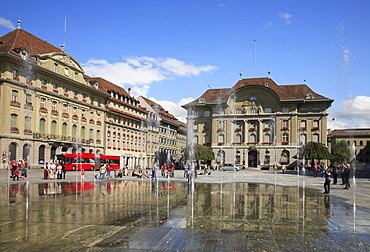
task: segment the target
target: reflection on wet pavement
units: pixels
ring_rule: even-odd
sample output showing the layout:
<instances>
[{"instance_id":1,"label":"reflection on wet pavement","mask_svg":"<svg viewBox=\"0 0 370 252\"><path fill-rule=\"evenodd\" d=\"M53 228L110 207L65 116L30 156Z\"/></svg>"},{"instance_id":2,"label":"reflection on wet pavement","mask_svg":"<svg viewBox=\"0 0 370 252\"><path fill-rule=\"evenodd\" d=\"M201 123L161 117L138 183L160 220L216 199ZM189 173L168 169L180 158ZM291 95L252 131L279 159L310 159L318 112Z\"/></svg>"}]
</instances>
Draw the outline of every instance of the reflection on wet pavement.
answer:
<instances>
[{"instance_id":1,"label":"reflection on wet pavement","mask_svg":"<svg viewBox=\"0 0 370 252\"><path fill-rule=\"evenodd\" d=\"M35 184L22 183L1 185L0 207L0 248L5 251L44 250L59 250L70 251L91 249L96 250L104 250L115 248L121 250L170 250L187 251L191 250L212 251L274 251L278 250L303 251L369 251L369 223L365 209L357 209L356 214L361 223L354 228L354 219L352 206L339 203L334 196L324 195L317 191L295 187L286 187L267 184L237 183L199 184L189 185L183 182L119 181L110 181L66 183L56 182Z\"/></svg>"}]
</instances>

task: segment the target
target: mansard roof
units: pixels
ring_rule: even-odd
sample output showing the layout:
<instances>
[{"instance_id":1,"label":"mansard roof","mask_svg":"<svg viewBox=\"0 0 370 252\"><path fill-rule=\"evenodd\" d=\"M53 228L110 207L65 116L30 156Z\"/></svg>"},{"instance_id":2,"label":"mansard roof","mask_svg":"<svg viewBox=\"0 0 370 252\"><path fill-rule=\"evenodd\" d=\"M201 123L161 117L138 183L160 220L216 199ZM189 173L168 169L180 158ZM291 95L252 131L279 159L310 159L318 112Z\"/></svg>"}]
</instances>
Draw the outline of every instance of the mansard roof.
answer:
<instances>
[{"instance_id":1,"label":"mansard roof","mask_svg":"<svg viewBox=\"0 0 370 252\"><path fill-rule=\"evenodd\" d=\"M268 89L275 93L279 97L280 101L301 100L309 99L312 100L325 100L330 102L334 101L315 92L309 87L305 84L301 84L279 85L275 83L272 79L267 77L257 78L242 79L237 82L233 87L229 88L213 89L209 89L205 92L198 98L192 102L183 106L185 107L197 104L203 104L226 103L228 99L231 94L245 88L252 87L259 87Z\"/></svg>"},{"instance_id":2,"label":"mansard roof","mask_svg":"<svg viewBox=\"0 0 370 252\"><path fill-rule=\"evenodd\" d=\"M177 118L166 110L160 105L149 99L143 96L142 97L153 109L154 110L158 113L159 113L159 117L163 120L170 123L174 123L178 126L179 126L179 122Z\"/></svg>"},{"instance_id":3,"label":"mansard roof","mask_svg":"<svg viewBox=\"0 0 370 252\"><path fill-rule=\"evenodd\" d=\"M112 91L127 98L128 99L137 103L137 107L131 104L121 100L114 97L109 98L113 100L115 100L114 101L125 105L126 106L133 108L142 112L146 113L146 109L139 105L139 101L133 97L131 97L129 93L123 88L103 78L99 77L90 77L88 82L92 83L97 82L100 89L105 92L109 93Z\"/></svg>"},{"instance_id":4,"label":"mansard roof","mask_svg":"<svg viewBox=\"0 0 370 252\"><path fill-rule=\"evenodd\" d=\"M336 129L330 132L328 136L330 138L369 138L370 136L370 128L357 128L353 129Z\"/></svg>"},{"instance_id":5,"label":"mansard roof","mask_svg":"<svg viewBox=\"0 0 370 252\"><path fill-rule=\"evenodd\" d=\"M20 48L26 48L31 55L37 55L41 54L58 52L60 53L64 52L60 49L47 42L31 34L24 30L18 28L0 37L0 53L10 53L12 50Z\"/></svg>"}]
</instances>

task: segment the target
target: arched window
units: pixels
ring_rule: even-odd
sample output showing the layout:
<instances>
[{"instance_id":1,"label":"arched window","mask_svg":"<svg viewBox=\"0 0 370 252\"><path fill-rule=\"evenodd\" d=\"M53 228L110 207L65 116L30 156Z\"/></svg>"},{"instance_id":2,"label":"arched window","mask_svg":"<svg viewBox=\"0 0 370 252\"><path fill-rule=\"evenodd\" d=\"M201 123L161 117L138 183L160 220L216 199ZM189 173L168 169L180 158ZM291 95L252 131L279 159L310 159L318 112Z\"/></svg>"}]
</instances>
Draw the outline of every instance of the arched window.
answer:
<instances>
[{"instance_id":1,"label":"arched window","mask_svg":"<svg viewBox=\"0 0 370 252\"><path fill-rule=\"evenodd\" d=\"M307 138L306 134L301 134L300 137L300 145L306 144L307 140Z\"/></svg>"},{"instance_id":2,"label":"arched window","mask_svg":"<svg viewBox=\"0 0 370 252\"><path fill-rule=\"evenodd\" d=\"M250 137L249 142L252 143L256 143L257 141L256 135L255 134L251 134Z\"/></svg>"},{"instance_id":3,"label":"arched window","mask_svg":"<svg viewBox=\"0 0 370 252\"><path fill-rule=\"evenodd\" d=\"M242 138L241 134L236 134L235 137L235 143L242 143Z\"/></svg>"},{"instance_id":4,"label":"arched window","mask_svg":"<svg viewBox=\"0 0 370 252\"><path fill-rule=\"evenodd\" d=\"M13 142L9 145L9 160L17 160L17 144Z\"/></svg>"},{"instance_id":5,"label":"arched window","mask_svg":"<svg viewBox=\"0 0 370 252\"><path fill-rule=\"evenodd\" d=\"M81 129L81 137L80 135L81 139L85 139L85 126L82 126Z\"/></svg>"},{"instance_id":6,"label":"arched window","mask_svg":"<svg viewBox=\"0 0 370 252\"><path fill-rule=\"evenodd\" d=\"M12 90L12 92L11 101L16 102L18 101L18 91L16 90Z\"/></svg>"},{"instance_id":7,"label":"arched window","mask_svg":"<svg viewBox=\"0 0 370 252\"><path fill-rule=\"evenodd\" d=\"M46 146L42 145L39 147L39 154L38 163L40 164L44 164L45 162L45 147Z\"/></svg>"},{"instance_id":8,"label":"arched window","mask_svg":"<svg viewBox=\"0 0 370 252\"><path fill-rule=\"evenodd\" d=\"M77 134L77 127L78 126L74 125L72 127L72 137L75 138L76 138Z\"/></svg>"},{"instance_id":9,"label":"arched window","mask_svg":"<svg viewBox=\"0 0 370 252\"><path fill-rule=\"evenodd\" d=\"M90 129L89 132L89 138L91 139L95 138L93 136L93 131L94 133L93 129Z\"/></svg>"},{"instance_id":10,"label":"arched window","mask_svg":"<svg viewBox=\"0 0 370 252\"><path fill-rule=\"evenodd\" d=\"M55 134L54 135L56 134L57 122L53 120L51 124L51 134Z\"/></svg>"},{"instance_id":11,"label":"arched window","mask_svg":"<svg viewBox=\"0 0 370 252\"><path fill-rule=\"evenodd\" d=\"M96 139L99 140L100 140L100 130L97 130L96 133Z\"/></svg>"},{"instance_id":12,"label":"arched window","mask_svg":"<svg viewBox=\"0 0 370 252\"><path fill-rule=\"evenodd\" d=\"M40 119L39 132L43 134L45 133L45 130L46 120L43 118Z\"/></svg>"},{"instance_id":13,"label":"arched window","mask_svg":"<svg viewBox=\"0 0 370 252\"><path fill-rule=\"evenodd\" d=\"M62 126L62 136L67 136L67 123L63 123Z\"/></svg>"},{"instance_id":14,"label":"arched window","mask_svg":"<svg viewBox=\"0 0 370 252\"><path fill-rule=\"evenodd\" d=\"M271 139L271 134L267 133L264 135L264 142L267 143L271 143L272 142Z\"/></svg>"}]
</instances>

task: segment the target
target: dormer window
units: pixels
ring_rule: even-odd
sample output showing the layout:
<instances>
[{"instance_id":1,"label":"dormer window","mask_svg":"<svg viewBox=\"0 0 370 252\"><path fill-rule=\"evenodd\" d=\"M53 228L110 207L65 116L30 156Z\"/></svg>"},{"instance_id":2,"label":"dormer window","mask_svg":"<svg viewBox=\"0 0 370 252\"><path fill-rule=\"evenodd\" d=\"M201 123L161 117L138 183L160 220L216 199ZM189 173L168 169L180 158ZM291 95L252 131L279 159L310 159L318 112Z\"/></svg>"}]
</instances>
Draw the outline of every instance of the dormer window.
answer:
<instances>
[{"instance_id":1,"label":"dormer window","mask_svg":"<svg viewBox=\"0 0 370 252\"><path fill-rule=\"evenodd\" d=\"M310 93L308 93L305 98L308 100L314 99L314 96Z\"/></svg>"},{"instance_id":2,"label":"dormer window","mask_svg":"<svg viewBox=\"0 0 370 252\"><path fill-rule=\"evenodd\" d=\"M257 96L251 96L250 99L250 101L256 101L257 100Z\"/></svg>"},{"instance_id":3,"label":"dormer window","mask_svg":"<svg viewBox=\"0 0 370 252\"><path fill-rule=\"evenodd\" d=\"M21 54L21 56L23 60L27 60L27 57L28 55L26 51L22 51Z\"/></svg>"}]
</instances>

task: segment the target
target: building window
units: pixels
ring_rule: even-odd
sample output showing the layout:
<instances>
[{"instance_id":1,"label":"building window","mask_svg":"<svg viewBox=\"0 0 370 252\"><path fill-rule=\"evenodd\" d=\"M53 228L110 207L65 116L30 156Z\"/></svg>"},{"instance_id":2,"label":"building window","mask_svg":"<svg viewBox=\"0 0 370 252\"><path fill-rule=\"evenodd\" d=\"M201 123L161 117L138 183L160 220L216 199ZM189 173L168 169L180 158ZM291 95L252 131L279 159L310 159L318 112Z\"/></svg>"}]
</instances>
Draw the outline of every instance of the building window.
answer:
<instances>
[{"instance_id":1,"label":"building window","mask_svg":"<svg viewBox=\"0 0 370 252\"><path fill-rule=\"evenodd\" d=\"M85 139L85 128L83 125L81 128L81 139Z\"/></svg>"},{"instance_id":2,"label":"building window","mask_svg":"<svg viewBox=\"0 0 370 252\"><path fill-rule=\"evenodd\" d=\"M52 103L52 111L57 111L57 103L58 102L54 101Z\"/></svg>"},{"instance_id":3,"label":"building window","mask_svg":"<svg viewBox=\"0 0 370 252\"><path fill-rule=\"evenodd\" d=\"M62 126L62 136L67 136L67 123L63 123Z\"/></svg>"},{"instance_id":4,"label":"building window","mask_svg":"<svg viewBox=\"0 0 370 252\"><path fill-rule=\"evenodd\" d=\"M218 135L218 142L219 144L223 144L224 142L224 136L225 135L222 134Z\"/></svg>"},{"instance_id":5,"label":"building window","mask_svg":"<svg viewBox=\"0 0 370 252\"><path fill-rule=\"evenodd\" d=\"M97 130L96 133L96 139L99 140L100 140L100 130Z\"/></svg>"},{"instance_id":6,"label":"building window","mask_svg":"<svg viewBox=\"0 0 370 252\"><path fill-rule=\"evenodd\" d=\"M264 112L265 110L265 113L272 113L272 108L265 108Z\"/></svg>"},{"instance_id":7,"label":"building window","mask_svg":"<svg viewBox=\"0 0 370 252\"><path fill-rule=\"evenodd\" d=\"M16 114L11 114L11 120L10 124L11 128L18 128L18 115Z\"/></svg>"},{"instance_id":8,"label":"building window","mask_svg":"<svg viewBox=\"0 0 370 252\"><path fill-rule=\"evenodd\" d=\"M313 142L318 143L319 141L319 134L313 134Z\"/></svg>"},{"instance_id":9,"label":"building window","mask_svg":"<svg viewBox=\"0 0 370 252\"><path fill-rule=\"evenodd\" d=\"M219 121L218 124L218 129L223 130L224 130L224 121Z\"/></svg>"},{"instance_id":10,"label":"building window","mask_svg":"<svg viewBox=\"0 0 370 252\"><path fill-rule=\"evenodd\" d=\"M67 108L68 108L67 104L63 104L63 113L67 113Z\"/></svg>"},{"instance_id":11,"label":"building window","mask_svg":"<svg viewBox=\"0 0 370 252\"><path fill-rule=\"evenodd\" d=\"M51 123L51 134L55 134L54 135L56 134L57 122L53 120Z\"/></svg>"},{"instance_id":12,"label":"building window","mask_svg":"<svg viewBox=\"0 0 370 252\"><path fill-rule=\"evenodd\" d=\"M74 80L76 80L77 82L78 78L78 73L76 71L74 74Z\"/></svg>"},{"instance_id":13,"label":"building window","mask_svg":"<svg viewBox=\"0 0 370 252\"><path fill-rule=\"evenodd\" d=\"M252 109L251 107L250 113L253 114L257 114L258 113L258 109L253 107Z\"/></svg>"},{"instance_id":14,"label":"building window","mask_svg":"<svg viewBox=\"0 0 370 252\"><path fill-rule=\"evenodd\" d=\"M300 137L300 143L301 145L306 144L306 143L307 139L306 141L307 137L306 134L301 134Z\"/></svg>"},{"instance_id":15,"label":"building window","mask_svg":"<svg viewBox=\"0 0 370 252\"><path fill-rule=\"evenodd\" d=\"M299 111L301 113L307 113L307 108L300 108Z\"/></svg>"},{"instance_id":16,"label":"building window","mask_svg":"<svg viewBox=\"0 0 370 252\"><path fill-rule=\"evenodd\" d=\"M283 133L282 138L282 144L288 144L289 140L289 136L288 133Z\"/></svg>"},{"instance_id":17,"label":"building window","mask_svg":"<svg viewBox=\"0 0 370 252\"><path fill-rule=\"evenodd\" d=\"M19 75L20 75L18 70L17 69L13 69L13 80L15 80L19 81Z\"/></svg>"},{"instance_id":18,"label":"building window","mask_svg":"<svg viewBox=\"0 0 370 252\"><path fill-rule=\"evenodd\" d=\"M76 142L77 131L77 127L78 126L74 125L72 127L72 138L76 139L75 140Z\"/></svg>"},{"instance_id":19,"label":"building window","mask_svg":"<svg viewBox=\"0 0 370 252\"><path fill-rule=\"evenodd\" d=\"M241 134L236 134L235 137L235 143L242 143L242 138Z\"/></svg>"},{"instance_id":20,"label":"building window","mask_svg":"<svg viewBox=\"0 0 370 252\"><path fill-rule=\"evenodd\" d=\"M256 143L257 141L256 135L255 134L251 134L249 140L250 143Z\"/></svg>"},{"instance_id":21,"label":"building window","mask_svg":"<svg viewBox=\"0 0 370 252\"><path fill-rule=\"evenodd\" d=\"M73 115L77 115L77 107L73 107Z\"/></svg>"},{"instance_id":22,"label":"building window","mask_svg":"<svg viewBox=\"0 0 370 252\"><path fill-rule=\"evenodd\" d=\"M18 100L18 91L16 90L12 90L12 94L11 101L13 102L17 102Z\"/></svg>"},{"instance_id":23,"label":"building window","mask_svg":"<svg viewBox=\"0 0 370 252\"><path fill-rule=\"evenodd\" d=\"M31 117L29 116L25 116L25 131L30 131L31 129Z\"/></svg>"},{"instance_id":24,"label":"building window","mask_svg":"<svg viewBox=\"0 0 370 252\"><path fill-rule=\"evenodd\" d=\"M264 135L264 142L267 143L271 143L272 142L271 139L271 135L267 133L267 134Z\"/></svg>"},{"instance_id":25,"label":"building window","mask_svg":"<svg viewBox=\"0 0 370 252\"><path fill-rule=\"evenodd\" d=\"M45 98L41 98L40 102L40 106L41 108L45 108L46 106L46 99Z\"/></svg>"},{"instance_id":26,"label":"building window","mask_svg":"<svg viewBox=\"0 0 370 252\"><path fill-rule=\"evenodd\" d=\"M282 124L283 129L288 129L289 127L289 121L288 120L284 120L283 119Z\"/></svg>"},{"instance_id":27,"label":"building window","mask_svg":"<svg viewBox=\"0 0 370 252\"><path fill-rule=\"evenodd\" d=\"M290 111L289 107L282 107L282 113L289 113Z\"/></svg>"},{"instance_id":28,"label":"building window","mask_svg":"<svg viewBox=\"0 0 370 252\"><path fill-rule=\"evenodd\" d=\"M43 134L45 133L45 126L46 122L45 119L41 118L39 122L40 122L39 128L39 132Z\"/></svg>"},{"instance_id":29,"label":"building window","mask_svg":"<svg viewBox=\"0 0 370 252\"><path fill-rule=\"evenodd\" d=\"M313 123L313 130L318 130L319 128L319 120L314 120Z\"/></svg>"},{"instance_id":30,"label":"building window","mask_svg":"<svg viewBox=\"0 0 370 252\"><path fill-rule=\"evenodd\" d=\"M58 91L58 86L55 82L53 85L53 91L56 92Z\"/></svg>"},{"instance_id":31,"label":"building window","mask_svg":"<svg viewBox=\"0 0 370 252\"><path fill-rule=\"evenodd\" d=\"M65 68L64 71L65 76L69 76L69 69L67 68Z\"/></svg>"},{"instance_id":32,"label":"building window","mask_svg":"<svg viewBox=\"0 0 370 252\"><path fill-rule=\"evenodd\" d=\"M41 81L41 87L45 89L46 89L47 85L47 81L43 79Z\"/></svg>"},{"instance_id":33,"label":"building window","mask_svg":"<svg viewBox=\"0 0 370 252\"><path fill-rule=\"evenodd\" d=\"M28 106L32 106L32 98L31 94L26 94L26 105Z\"/></svg>"},{"instance_id":34,"label":"building window","mask_svg":"<svg viewBox=\"0 0 370 252\"><path fill-rule=\"evenodd\" d=\"M54 72L58 72L58 64L56 63L54 63L53 70Z\"/></svg>"},{"instance_id":35,"label":"building window","mask_svg":"<svg viewBox=\"0 0 370 252\"><path fill-rule=\"evenodd\" d=\"M306 120L302 120L300 123L300 130L306 130L307 124L306 125Z\"/></svg>"},{"instance_id":36,"label":"building window","mask_svg":"<svg viewBox=\"0 0 370 252\"><path fill-rule=\"evenodd\" d=\"M204 117L209 117L210 115L210 111L205 111L204 113Z\"/></svg>"}]
</instances>

